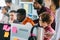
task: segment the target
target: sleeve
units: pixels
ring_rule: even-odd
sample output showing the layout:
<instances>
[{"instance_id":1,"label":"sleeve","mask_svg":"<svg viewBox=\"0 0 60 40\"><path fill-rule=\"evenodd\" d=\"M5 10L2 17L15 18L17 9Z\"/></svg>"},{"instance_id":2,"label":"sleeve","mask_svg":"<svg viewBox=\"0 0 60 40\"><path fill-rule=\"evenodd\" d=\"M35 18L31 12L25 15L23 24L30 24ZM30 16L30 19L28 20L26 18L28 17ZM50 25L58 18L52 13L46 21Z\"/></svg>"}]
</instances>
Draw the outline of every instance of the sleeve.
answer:
<instances>
[{"instance_id":1,"label":"sleeve","mask_svg":"<svg viewBox=\"0 0 60 40\"><path fill-rule=\"evenodd\" d=\"M35 24L32 19L31 19L27 17L28 18L24 18L26 19L21 23L24 24L24 25L29 22L30 23L31 23L33 27Z\"/></svg>"}]
</instances>

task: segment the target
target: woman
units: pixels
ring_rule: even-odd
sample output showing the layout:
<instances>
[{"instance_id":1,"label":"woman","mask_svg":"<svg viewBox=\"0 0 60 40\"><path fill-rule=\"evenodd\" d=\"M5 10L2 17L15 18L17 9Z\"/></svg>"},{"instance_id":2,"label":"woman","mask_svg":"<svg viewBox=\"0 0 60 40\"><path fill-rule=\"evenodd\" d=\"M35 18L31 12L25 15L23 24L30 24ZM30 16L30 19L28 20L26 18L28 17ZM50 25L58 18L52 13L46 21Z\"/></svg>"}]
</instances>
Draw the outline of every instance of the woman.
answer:
<instances>
[{"instance_id":1,"label":"woman","mask_svg":"<svg viewBox=\"0 0 60 40\"><path fill-rule=\"evenodd\" d=\"M52 22L53 24L54 17L47 12L43 12L41 15L40 13L39 24L42 28L43 27L45 32L44 33L44 39L42 40L51 40L51 38L54 33L54 31L52 27L51 26Z\"/></svg>"}]
</instances>

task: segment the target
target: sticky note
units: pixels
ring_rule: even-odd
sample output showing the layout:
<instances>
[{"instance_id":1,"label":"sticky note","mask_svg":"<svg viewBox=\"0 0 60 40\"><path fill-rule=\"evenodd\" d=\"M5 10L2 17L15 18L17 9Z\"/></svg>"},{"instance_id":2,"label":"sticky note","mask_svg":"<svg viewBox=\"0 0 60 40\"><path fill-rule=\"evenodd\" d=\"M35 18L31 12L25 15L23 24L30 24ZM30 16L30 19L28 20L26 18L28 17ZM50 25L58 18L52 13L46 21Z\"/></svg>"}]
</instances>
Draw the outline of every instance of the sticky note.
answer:
<instances>
[{"instance_id":1,"label":"sticky note","mask_svg":"<svg viewBox=\"0 0 60 40\"><path fill-rule=\"evenodd\" d=\"M13 33L17 33L17 28L16 27L12 27L12 31Z\"/></svg>"},{"instance_id":2,"label":"sticky note","mask_svg":"<svg viewBox=\"0 0 60 40\"><path fill-rule=\"evenodd\" d=\"M4 31L10 31L11 28L9 27Z\"/></svg>"},{"instance_id":3,"label":"sticky note","mask_svg":"<svg viewBox=\"0 0 60 40\"><path fill-rule=\"evenodd\" d=\"M5 32L4 35L4 37L9 37L9 32Z\"/></svg>"},{"instance_id":4,"label":"sticky note","mask_svg":"<svg viewBox=\"0 0 60 40\"><path fill-rule=\"evenodd\" d=\"M6 30L8 26L9 25L4 25L3 28L3 30Z\"/></svg>"},{"instance_id":5,"label":"sticky note","mask_svg":"<svg viewBox=\"0 0 60 40\"><path fill-rule=\"evenodd\" d=\"M13 40L20 40L18 38L14 38Z\"/></svg>"},{"instance_id":6,"label":"sticky note","mask_svg":"<svg viewBox=\"0 0 60 40\"><path fill-rule=\"evenodd\" d=\"M3 30L8 31L10 31L10 27L8 25L4 25L3 28Z\"/></svg>"}]
</instances>

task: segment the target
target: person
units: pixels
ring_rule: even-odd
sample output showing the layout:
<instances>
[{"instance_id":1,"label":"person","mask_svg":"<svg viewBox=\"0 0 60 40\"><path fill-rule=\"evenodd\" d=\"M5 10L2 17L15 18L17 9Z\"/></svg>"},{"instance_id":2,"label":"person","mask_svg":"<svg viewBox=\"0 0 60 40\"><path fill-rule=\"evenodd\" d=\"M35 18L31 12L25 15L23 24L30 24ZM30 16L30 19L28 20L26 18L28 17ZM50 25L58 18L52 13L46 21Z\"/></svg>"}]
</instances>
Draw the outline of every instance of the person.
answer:
<instances>
[{"instance_id":1,"label":"person","mask_svg":"<svg viewBox=\"0 0 60 40\"><path fill-rule=\"evenodd\" d=\"M59 0L51 0L52 2L50 7L51 9L54 13L54 15L56 15L56 11L59 7ZM55 25L53 28L55 29L56 24L55 18L54 21L52 25ZM55 24L54 24L54 23L55 23Z\"/></svg>"},{"instance_id":2,"label":"person","mask_svg":"<svg viewBox=\"0 0 60 40\"><path fill-rule=\"evenodd\" d=\"M43 0L35 0L34 4L33 5L35 10L36 8L38 16L43 12L50 12L48 13L55 17L54 13L48 8L43 5ZM51 26L52 26L53 29L55 29L55 21L54 21ZM36 19L35 21L34 19L34 23L38 23L38 20L40 19Z\"/></svg>"},{"instance_id":3,"label":"person","mask_svg":"<svg viewBox=\"0 0 60 40\"><path fill-rule=\"evenodd\" d=\"M8 23L9 15L7 12L8 12L8 8L9 7L5 6L2 8L2 12L3 16L1 22L2 23Z\"/></svg>"},{"instance_id":4,"label":"person","mask_svg":"<svg viewBox=\"0 0 60 40\"><path fill-rule=\"evenodd\" d=\"M52 36L51 40L59 40L60 38L60 30L59 32L60 28L60 22L59 24L60 18L59 19L60 14L59 16L60 12L60 7L58 10L57 8L55 20L56 22L55 33L53 37Z\"/></svg>"},{"instance_id":5,"label":"person","mask_svg":"<svg viewBox=\"0 0 60 40\"><path fill-rule=\"evenodd\" d=\"M38 16L40 16L39 19L39 26L43 28L45 32L44 33L44 39L42 40L51 40L51 36L52 37L54 33L54 29L51 27L51 23L52 24L54 19L52 15L51 15L47 12L43 12L43 13Z\"/></svg>"},{"instance_id":6,"label":"person","mask_svg":"<svg viewBox=\"0 0 60 40\"><path fill-rule=\"evenodd\" d=\"M60 10L59 6L60 8L59 3L60 1L58 0L53 0L53 2L54 2L56 6L56 9L55 16L56 14L55 19L56 24L55 29L55 33L53 37L52 36L51 40L59 40L60 36L59 38L60 34L58 33L60 33L59 28L60 30L59 25L60 25L59 20L60 22L59 18L60 14L59 16L60 12Z\"/></svg>"},{"instance_id":7,"label":"person","mask_svg":"<svg viewBox=\"0 0 60 40\"><path fill-rule=\"evenodd\" d=\"M51 4L50 8L54 13L55 14L56 13L56 9L60 8L59 7L59 0L51 0Z\"/></svg>"},{"instance_id":8,"label":"person","mask_svg":"<svg viewBox=\"0 0 60 40\"><path fill-rule=\"evenodd\" d=\"M6 6L9 7L10 10L13 10L18 11L16 10L20 8L21 7L17 5L12 3L12 0L5 0Z\"/></svg>"},{"instance_id":9,"label":"person","mask_svg":"<svg viewBox=\"0 0 60 40\"><path fill-rule=\"evenodd\" d=\"M5 5L2 9L2 13L9 17L8 11L8 7L6 6Z\"/></svg>"},{"instance_id":10,"label":"person","mask_svg":"<svg viewBox=\"0 0 60 40\"><path fill-rule=\"evenodd\" d=\"M16 23L20 23L24 25L28 23L28 22L32 24L33 27L34 23L33 20L28 17L26 17L26 10L24 9L18 9L17 11L18 15L17 13L17 18Z\"/></svg>"},{"instance_id":11,"label":"person","mask_svg":"<svg viewBox=\"0 0 60 40\"><path fill-rule=\"evenodd\" d=\"M41 15L42 12L46 12L46 11L50 13L50 14L54 14L50 12L53 12L48 8L43 5L43 0L36 0L33 5L35 7L33 8L37 10L38 17L40 13Z\"/></svg>"},{"instance_id":12,"label":"person","mask_svg":"<svg viewBox=\"0 0 60 40\"><path fill-rule=\"evenodd\" d=\"M15 10L11 10L9 14L10 20L9 18L9 23L15 23L15 21L17 18L17 12Z\"/></svg>"},{"instance_id":13,"label":"person","mask_svg":"<svg viewBox=\"0 0 60 40\"><path fill-rule=\"evenodd\" d=\"M21 23L26 17L26 10L24 9L18 9L17 12L17 23Z\"/></svg>"},{"instance_id":14,"label":"person","mask_svg":"<svg viewBox=\"0 0 60 40\"><path fill-rule=\"evenodd\" d=\"M51 11L55 12L54 13L54 16L56 11L56 6L52 0L50 7Z\"/></svg>"},{"instance_id":15,"label":"person","mask_svg":"<svg viewBox=\"0 0 60 40\"><path fill-rule=\"evenodd\" d=\"M56 11L55 15L56 13L55 20L56 24L55 29L55 33L53 37L52 36L51 40L59 40L60 39L60 35L59 32L60 34L59 28L60 30L59 24L60 26L59 20L60 22L59 18L60 14L59 16L60 10L60 4L59 3L60 1L58 0L55 0L54 2L56 5L56 9L57 7ZM57 3L55 2L57 1Z\"/></svg>"}]
</instances>

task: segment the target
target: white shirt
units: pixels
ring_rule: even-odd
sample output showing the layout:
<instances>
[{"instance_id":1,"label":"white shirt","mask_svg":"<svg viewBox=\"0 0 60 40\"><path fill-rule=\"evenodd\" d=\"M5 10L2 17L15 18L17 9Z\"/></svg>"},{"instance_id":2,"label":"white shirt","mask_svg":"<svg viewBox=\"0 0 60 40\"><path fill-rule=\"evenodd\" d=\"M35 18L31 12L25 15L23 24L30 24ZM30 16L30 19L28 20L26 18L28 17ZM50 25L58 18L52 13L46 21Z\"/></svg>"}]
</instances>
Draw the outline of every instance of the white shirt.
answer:
<instances>
[{"instance_id":1,"label":"white shirt","mask_svg":"<svg viewBox=\"0 0 60 40\"><path fill-rule=\"evenodd\" d=\"M2 20L1 19L0 23L6 23L7 25L8 21L9 21L7 16L5 15L3 15Z\"/></svg>"}]
</instances>

